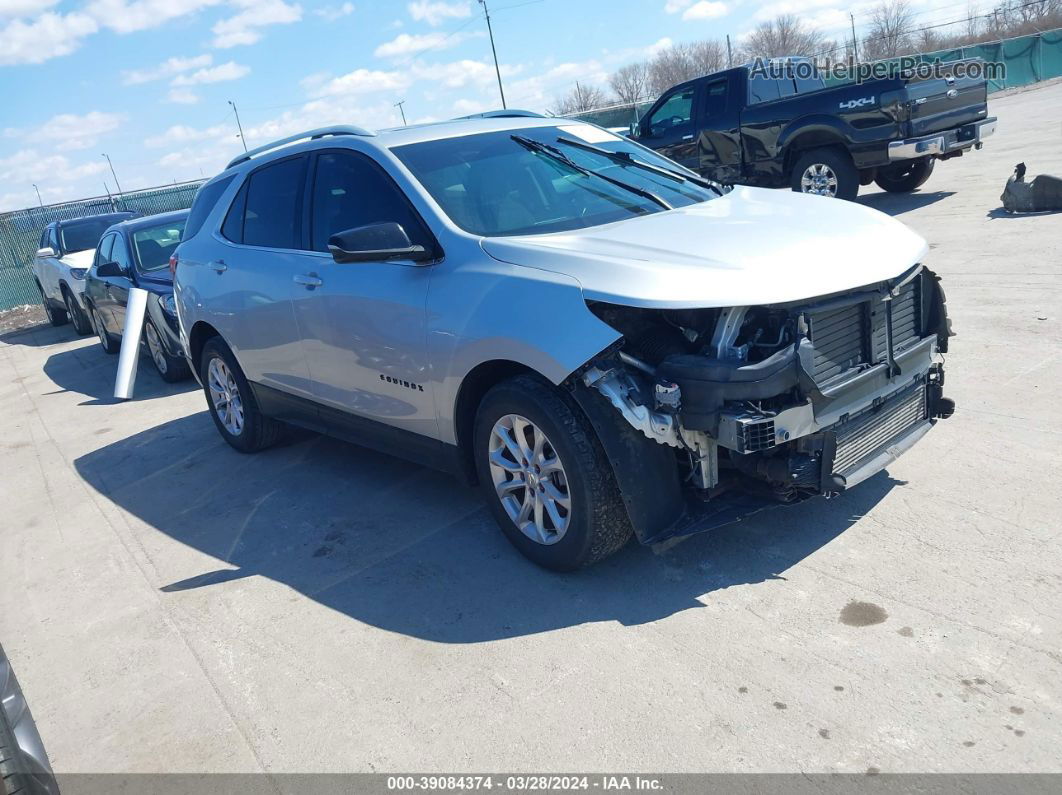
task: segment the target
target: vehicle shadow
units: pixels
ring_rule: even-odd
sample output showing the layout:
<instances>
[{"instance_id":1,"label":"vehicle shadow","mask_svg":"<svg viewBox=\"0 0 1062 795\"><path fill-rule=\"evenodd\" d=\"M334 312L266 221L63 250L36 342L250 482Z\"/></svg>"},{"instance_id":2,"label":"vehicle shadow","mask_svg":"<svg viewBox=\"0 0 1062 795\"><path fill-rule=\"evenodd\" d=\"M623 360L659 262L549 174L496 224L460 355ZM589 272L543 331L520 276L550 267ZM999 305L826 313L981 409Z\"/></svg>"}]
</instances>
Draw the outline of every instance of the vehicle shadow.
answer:
<instances>
[{"instance_id":1,"label":"vehicle shadow","mask_svg":"<svg viewBox=\"0 0 1062 795\"><path fill-rule=\"evenodd\" d=\"M856 200L859 203L894 216L925 207L955 195L955 191L936 191L926 192L918 191L910 193L891 193L884 191L858 196Z\"/></svg>"},{"instance_id":2,"label":"vehicle shadow","mask_svg":"<svg viewBox=\"0 0 1062 795\"><path fill-rule=\"evenodd\" d=\"M65 349L48 357L42 370L58 388L56 392L66 391L86 395L90 399L78 405L105 405L123 402L113 397L118 357L105 354L98 344ZM182 393L200 388L194 379L171 384L163 381L146 355L142 354L138 363L133 400L140 401Z\"/></svg>"},{"instance_id":3,"label":"vehicle shadow","mask_svg":"<svg viewBox=\"0 0 1062 795\"><path fill-rule=\"evenodd\" d=\"M834 539L900 483L880 474L841 499L812 501L759 514L742 523L689 539L660 554L635 544L587 571L562 576L535 567L514 551L494 524L478 493L450 477L394 458L316 435L248 458L231 450L220 440L206 411L162 424L78 458L74 463L81 476L103 495L165 535L229 565L158 585L168 598L179 599L181 592L253 576L269 577L349 617L389 631L443 643L471 643L521 636L592 622L613 621L632 626L709 604L713 591L785 578L785 571ZM153 561L164 581L168 570L164 554ZM146 548L165 549L165 544L144 541Z\"/></svg>"},{"instance_id":4,"label":"vehicle shadow","mask_svg":"<svg viewBox=\"0 0 1062 795\"><path fill-rule=\"evenodd\" d=\"M71 325L67 324L63 326L54 327L46 323L19 328L0 333L0 342L9 345L18 345L30 347L45 347L79 338Z\"/></svg>"}]
</instances>

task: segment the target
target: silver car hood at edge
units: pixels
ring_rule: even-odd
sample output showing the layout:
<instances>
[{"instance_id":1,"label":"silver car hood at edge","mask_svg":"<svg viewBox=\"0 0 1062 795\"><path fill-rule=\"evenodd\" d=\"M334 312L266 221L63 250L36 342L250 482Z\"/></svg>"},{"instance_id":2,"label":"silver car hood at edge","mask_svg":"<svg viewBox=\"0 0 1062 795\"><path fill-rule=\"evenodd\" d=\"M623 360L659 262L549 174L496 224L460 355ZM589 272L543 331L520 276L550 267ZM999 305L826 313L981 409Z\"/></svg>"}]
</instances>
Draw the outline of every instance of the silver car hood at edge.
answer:
<instances>
[{"instance_id":1,"label":"silver car hood at edge","mask_svg":"<svg viewBox=\"0 0 1062 795\"><path fill-rule=\"evenodd\" d=\"M852 202L797 193L739 186L722 197L682 208L570 232L482 239L482 247L490 256L505 262L566 274L580 281L585 298L633 306L665 308L703 308L783 303L829 294L893 278L921 260L927 250L925 240L900 222L880 212Z\"/></svg>"}]
</instances>

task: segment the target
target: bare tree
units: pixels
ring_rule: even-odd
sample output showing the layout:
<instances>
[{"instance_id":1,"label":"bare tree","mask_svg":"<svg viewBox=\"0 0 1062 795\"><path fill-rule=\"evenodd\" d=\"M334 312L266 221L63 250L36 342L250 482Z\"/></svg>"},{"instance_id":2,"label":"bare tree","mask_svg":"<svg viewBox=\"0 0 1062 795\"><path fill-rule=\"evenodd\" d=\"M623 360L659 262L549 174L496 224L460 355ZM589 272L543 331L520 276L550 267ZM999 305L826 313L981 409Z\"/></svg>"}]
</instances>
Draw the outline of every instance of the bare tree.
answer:
<instances>
[{"instance_id":1,"label":"bare tree","mask_svg":"<svg viewBox=\"0 0 1062 795\"><path fill-rule=\"evenodd\" d=\"M576 82L574 88L563 96L556 99L554 103L553 113L560 116L568 115L601 107L605 104L605 96L603 91L596 87Z\"/></svg>"},{"instance_id":2,"label":"bare tree","mask_svg":"<svg viewBox=\"0 0 1062 795\"><path fill-rule=\"evenodd\" d=\"M698 76L706 75L723 69L727 67L726 48L725 43L719 40L709 39L692 43L687 47L691 64Z\"/></svg>"},{"instance_id":3,"label":"bare tree","mask_svg":"<svg viewBox=\"0 0 1062 795\"><path fill-rule=\"evenodd\" d=\"M632 105L645 98L649 90L649 68L647 62L638 62L623 66L609 77L609 83L619 102Z\"/></svg>"},{"instance_id":4,"label":"bare tree","mask_svg":"<svg viewBox=\"0 0 1062 795\"><path fill-rule=\"evenodd\" d=\"M807 26L794 14L781 15L770 21L763 22L748 35L742 50L744 59L749 60L756 57L775 58L786 56L816 56L829 49L831 44L822 33Z\"/></svg>"},{"instance_id":5,"label":"bare tree","mask_svg":"<svg viewBox=\"0 0 1062 795\"><path fill-rule=\"evenodd\" d=\"M887 0L872 9L870 29L862 44L862 49L865 58L870 60L894 57L912 50L911 36L913 25L913 14L907 0Z\"/></svg>"}]
</instances>

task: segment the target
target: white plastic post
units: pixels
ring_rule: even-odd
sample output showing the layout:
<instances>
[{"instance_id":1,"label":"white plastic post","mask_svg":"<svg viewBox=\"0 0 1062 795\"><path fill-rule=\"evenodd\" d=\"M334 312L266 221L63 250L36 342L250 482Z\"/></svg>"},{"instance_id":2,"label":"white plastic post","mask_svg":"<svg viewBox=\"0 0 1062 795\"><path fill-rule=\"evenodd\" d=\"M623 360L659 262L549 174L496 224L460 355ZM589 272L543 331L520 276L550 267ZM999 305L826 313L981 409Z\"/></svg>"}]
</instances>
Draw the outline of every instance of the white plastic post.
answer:
<instances>
[{"instance_id":1,"label":"white plastic post","mask_svg":"<svg viewBox=\"0 0 1062 795\"><path fill-rule=\"evenodd\" d=\"M128 400L132 398L139 354L139 348L148 296L148 291L139 288L131 287L128 294L125 319L114 392L115 398Z\"/></svg>"}]
</instances>

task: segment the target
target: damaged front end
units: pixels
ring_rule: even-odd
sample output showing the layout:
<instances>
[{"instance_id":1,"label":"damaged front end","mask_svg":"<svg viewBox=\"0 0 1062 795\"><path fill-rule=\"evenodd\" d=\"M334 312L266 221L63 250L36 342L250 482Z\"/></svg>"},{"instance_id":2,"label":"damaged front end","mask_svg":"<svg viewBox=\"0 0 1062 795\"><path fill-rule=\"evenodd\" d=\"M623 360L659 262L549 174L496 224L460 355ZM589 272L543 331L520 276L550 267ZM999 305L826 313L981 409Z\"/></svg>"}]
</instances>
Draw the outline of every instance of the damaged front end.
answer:
<instances>
[{"instance_id":1,"label":"damaged front end","mask_svg":"<svg viewBox=\"0 0 1062 795\"><path fill-rule=\"evenodd\" d=\"M590 310L624 337L572 377L575 395L600 433L640 541L648 544L717 527L773 505L794 503L815 495L832 497L874 475L916 442L939 419L952 415L954 403L943 396L942 356L952 334L938 277L919 265L894 280L820 298L768 306L676 310L642 309L589 301Z\"/></svg>"}]
</instances>

